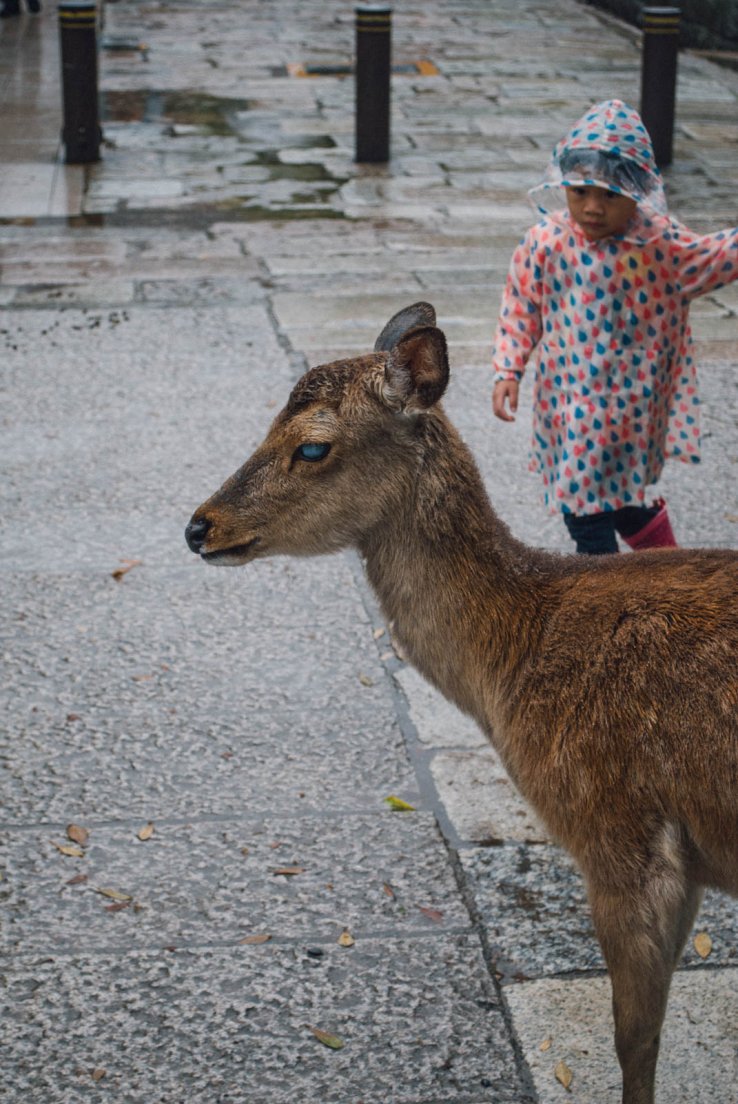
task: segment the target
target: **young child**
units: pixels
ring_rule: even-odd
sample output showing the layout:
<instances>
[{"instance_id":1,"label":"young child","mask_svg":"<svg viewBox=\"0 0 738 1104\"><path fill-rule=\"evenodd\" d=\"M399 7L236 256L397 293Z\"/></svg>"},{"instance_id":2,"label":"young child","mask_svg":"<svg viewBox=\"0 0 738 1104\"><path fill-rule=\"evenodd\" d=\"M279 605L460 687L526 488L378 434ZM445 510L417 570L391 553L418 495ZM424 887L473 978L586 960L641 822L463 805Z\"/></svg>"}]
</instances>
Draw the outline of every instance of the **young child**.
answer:
<instances>
[{"instance_id":1,"label":"young child","mask_svg":"<svg viewBox=\"0 0 738 1104\"><path fill-rule=\"evenodd\" d=\"M616 532L635 549L676 545L664 501L645 505L648 488L659 479L666 457L699 462L700 438L696 374L692 359L688 312L690 300L738 278L738 228L700 237L668 216L663 186L648 134L637 112L617 99L593 106L556 146L542 183L530 191L545 218L530 229L514 253L502 301L493 354L494 377L493 412L504 421L514 421L520 380L530 355L535 359L531 469L542 473L545 502L552 513L561 512L578 552L596 554L618 552Z\"/></svg>"}]
</instances>

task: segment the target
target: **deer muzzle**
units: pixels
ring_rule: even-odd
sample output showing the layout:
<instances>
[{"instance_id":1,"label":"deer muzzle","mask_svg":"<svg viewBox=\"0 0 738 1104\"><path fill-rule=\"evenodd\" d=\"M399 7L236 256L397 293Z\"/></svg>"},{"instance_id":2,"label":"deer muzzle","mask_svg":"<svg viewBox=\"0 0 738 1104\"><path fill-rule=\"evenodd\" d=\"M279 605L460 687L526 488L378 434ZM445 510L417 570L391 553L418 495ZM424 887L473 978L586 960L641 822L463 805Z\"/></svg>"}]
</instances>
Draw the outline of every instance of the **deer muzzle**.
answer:
<instances>
[{"instance_id":1,"label":"deer muzzle","mask_svg":"<svg viewBox=\"0 0 738 1104\"><path fill-rule=\"evenodd\" d=\"M226 566L238 566L248 562L261 542L259 536L254 536L247 540L235 543L228 543L222 547L208 548L208 538L217 545L217 541L212 541L213 521L205 517L199 517L195 515L185 529L185 539L191 551L201 556L202 560L210 564Z\"/></svg>"},{"instance_id":2,"label":"deer muzzle","mask_svg":"<svg viewBox=\"0 0 738 1104\"><path fill-rule=\"evenodd\" d=\"M185 530L185 539L191 551L197 554L201 554L206 538L211 523L206 519L192 520L187 526Z\"/></svg>"}]
</instances>

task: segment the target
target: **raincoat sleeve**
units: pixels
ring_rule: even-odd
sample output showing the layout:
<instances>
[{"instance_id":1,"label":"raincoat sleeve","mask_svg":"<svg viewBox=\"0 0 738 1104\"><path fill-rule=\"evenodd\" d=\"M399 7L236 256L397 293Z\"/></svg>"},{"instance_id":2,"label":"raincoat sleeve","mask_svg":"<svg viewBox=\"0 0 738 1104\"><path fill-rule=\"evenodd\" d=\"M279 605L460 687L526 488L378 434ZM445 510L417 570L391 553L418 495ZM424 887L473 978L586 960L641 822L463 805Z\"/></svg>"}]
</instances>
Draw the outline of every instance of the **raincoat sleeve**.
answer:
<instances>
[{"instance_id":1,"label":"raincoat sleeve","mask_svg":"<svg viewBox=\"0 0 738 1104\"><path fill-rule=\"evenodd\" d=\"M492 360L495 380L521 380L527 360L541 337L541 294L542 268L537 258L536 233L533 227L518 246L513 255L503 295L494 343Z\"/></svg>"},{"instance_id":2,"label":"raincoat sleeve","mask_svg":"<svg viewBox=\"0 0 738 1104\"><path fill-rule=\"evenodd\" d=\"M738 227L703 236L697 235L680 226L674 235L675 257L678 271L680 291L688 300L720 288L738 278Z\"/></svg>"}]
</instances>

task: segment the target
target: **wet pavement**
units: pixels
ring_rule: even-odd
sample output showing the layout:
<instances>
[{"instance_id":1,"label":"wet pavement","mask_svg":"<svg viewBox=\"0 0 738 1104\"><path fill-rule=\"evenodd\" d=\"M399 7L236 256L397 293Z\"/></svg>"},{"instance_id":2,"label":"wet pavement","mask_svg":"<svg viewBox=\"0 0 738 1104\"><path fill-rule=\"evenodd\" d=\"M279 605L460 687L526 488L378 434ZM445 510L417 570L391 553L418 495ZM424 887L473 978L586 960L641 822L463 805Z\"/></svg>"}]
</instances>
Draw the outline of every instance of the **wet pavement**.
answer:
<instances>
[{"instance_id":1,"label":"wet pavement","mask_svg":"<svg viewBox=\"0 0 738 1104\"><path fill-rule=\"evenodd\" d=\"M265 1104L614 1104L619 1098L606 979L577 872L517 796L483 737L398 657L355 557L261 562L239 572L209 572L186 550L181 533L192 510L248 454L306 366L369 350L384 321L403 304L429 298L449 339L453 378L446 406L477 456L495 506L522 539L565 550L561 521L544 515L527 464L529 380L515 425L492 423L489 348L510 253L532 217L524 197L558 136L590 102L615 95L637 103L640 59L638 33L571 0L399 4L393 18L392 159L387 167L355 165L352 76L296 77L300 65L346 68L353 58L353 9L326 2L107 2L101 40L102 161L85 167L63 164L56 11L1 21L0 344L3 375L4 515L2 573L6 701L2 823L3 1085L13 1101ZM690 940L673 988L659 1068L659 1104L736 1104L738 909L726 896L709 894L695 930L711 936L706 958ZM737 286L698 300L692 312L704 402L704 464L668 467L663 482L682 543L737 547ZM666 176L672 209L697 230L735 224L738 177L738 74L688 54L680 57L674 164ZM83 846L67 837L71 822L90 832ZM414 812L391 812L389 794L413 804ZM339 1050L320 1042L314 1027L341 1039ZM569 1090L555 1076L562 1060L573 1074Z\"/></svg>"}]
</instances>

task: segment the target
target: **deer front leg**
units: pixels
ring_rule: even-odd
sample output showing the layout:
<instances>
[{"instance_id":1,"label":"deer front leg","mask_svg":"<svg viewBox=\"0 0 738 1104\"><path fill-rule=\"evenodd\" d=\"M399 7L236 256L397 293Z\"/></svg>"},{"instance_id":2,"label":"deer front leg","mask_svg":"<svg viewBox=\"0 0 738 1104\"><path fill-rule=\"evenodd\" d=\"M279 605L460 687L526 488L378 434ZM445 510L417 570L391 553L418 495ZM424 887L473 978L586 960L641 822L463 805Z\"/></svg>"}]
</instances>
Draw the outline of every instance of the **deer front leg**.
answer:
<instances>
[{"instance_id":1,"label":"deer front leg","mask_svg":"<svg viewBox=\"0 0 738 1104\"><path fill-rule=\"evenodd\" d=\"M662 871L631 890L613 891L594 884L588 885L595 928L602 947L611 980L615 1031L615 1044L623 1079L622 1104L653 1104L660 1037L672 975L695 917L702 893L675 870Z\"/></svg>"}]
</instances>

